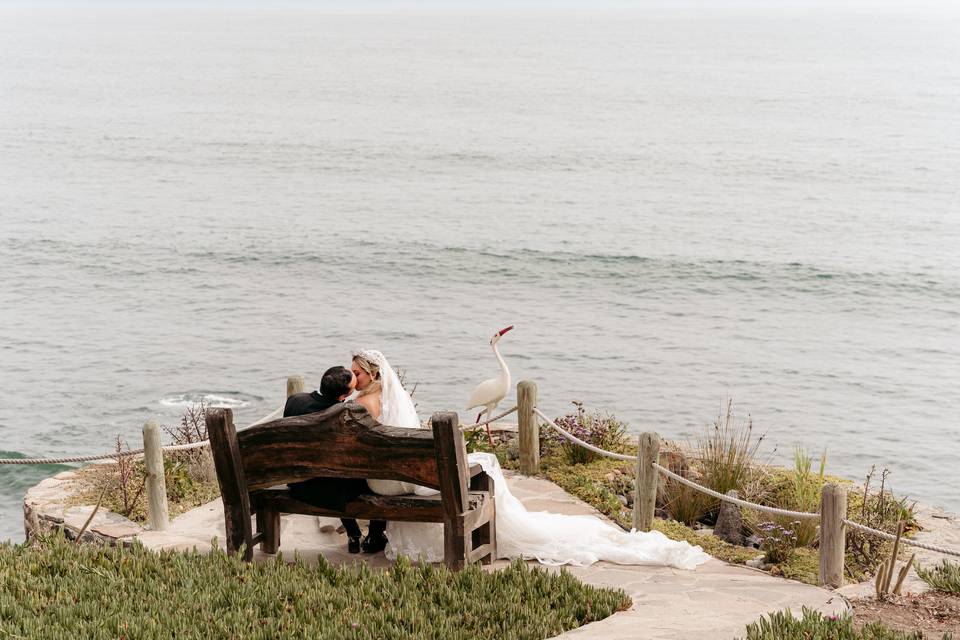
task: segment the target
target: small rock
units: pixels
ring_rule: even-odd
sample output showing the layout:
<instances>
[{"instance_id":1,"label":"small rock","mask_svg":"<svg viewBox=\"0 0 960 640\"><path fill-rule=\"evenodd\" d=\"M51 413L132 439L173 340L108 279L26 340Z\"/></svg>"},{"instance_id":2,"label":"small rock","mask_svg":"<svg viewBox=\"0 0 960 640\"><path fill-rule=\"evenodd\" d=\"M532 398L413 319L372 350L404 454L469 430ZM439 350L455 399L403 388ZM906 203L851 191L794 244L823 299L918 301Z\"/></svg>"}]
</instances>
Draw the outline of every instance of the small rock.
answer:
<instances>
[{"instance_id":1,"label":"small rock","mask_svg":"<svg viewBox=\"0 0 960 640\"><path fill-rule=\"evenodd\" d=\"M767 566L762 555L745 562L745 565L754 568L763 569Z\"/></svg>"},{"instance_id":2,"label":"small rock","mask_svg":"<svg viewBox=\"0 0 960 640\"><path fill-rule=\"evenodd\" d=\"M625 496L621 495L617 495L617 498L621 505L625 507L629 506L629 504L628 500Z\"/></svg>"},{"instance_id":3,"label":"small rock","mask_svg":"<svg viewBox=\"0 0 960 640\"><path fill-rule=\"evenodd\" d=\"M744 537L742 531L743 526L741 509L736 505L726 502L722 502L720 508L716 524L714 530L714 535L728 543L740 546L744 545ZM735 498L739 496L735 490L727 491L727 495Z\"/></svg>"},{"instance_id":4,"label":"small rock","mask_svg":"<svg viewBox=\"0 0 960 640\"><path fill-rule=\"evenodd\" d=\"M714 531L713 529L709 528L704 528L695 530L696 535L705 536L713 535Z\"/></svg>"}]
</instances>

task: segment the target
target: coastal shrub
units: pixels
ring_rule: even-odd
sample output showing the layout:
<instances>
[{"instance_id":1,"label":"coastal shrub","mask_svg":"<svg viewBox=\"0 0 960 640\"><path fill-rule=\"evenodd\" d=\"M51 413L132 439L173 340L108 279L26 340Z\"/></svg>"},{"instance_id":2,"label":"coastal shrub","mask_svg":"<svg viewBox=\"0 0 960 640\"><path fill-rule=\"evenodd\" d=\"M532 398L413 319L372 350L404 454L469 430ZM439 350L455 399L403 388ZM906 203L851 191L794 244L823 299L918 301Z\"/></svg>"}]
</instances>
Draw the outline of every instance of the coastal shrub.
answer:
<instances>
[{"instance_id":1,"label":"coastal shrub","mask_svg":"<svg viewBox=\"0 0 960 640\"><path fill-rule=\"evenodd\" d=\"M0 637L39 639L173 638L190 639L228 638L261 639L283 638L374 639L426 638L537 639L550 637L628 608L631 601L623 591L597 588L583 584L566 571L552 572L517 561L501 571L487 572L475 565L457 573L433 565L417 566L403 559L384 572L363 565L336 569L320 558L313 565L296 558L291 564L278 557L259 563L245 563L216 549L206 555L193 552L151 552L138 545L128 549L70 544L59 536L47 536L36 546L0 544Z\"/></svg>"},{"instance_id":2,"label":"coastal shrub","mask_svg":"<svg viewBox=\"0 0 960 640\"><path fill-rule=\"evenodd\" d=\"M577 438L600 448L612 451L618 451L624 447L626 436L626 425L609 413L593 412L587 413L582 402L573 401L577 411L555 419L555 424ZM570 464L584 464L597 459L600 455L568 440L554 429L544 426L540 432L542 447L560 452Z\"/></svg>"},{"instance_id":3,"label":"coastal shrub","mask_svg":"<svg viewBox=\"0 0 960 640\"><path fill-rule=\"evenodd\" d=\"M757 527L757 534L760 539L760 546L765 554L765 561L774 564L786 561L789 557L791 552L797 545L797 538L794 528L798 523L797 521L792 522L787 526L782 526L774 522L769 521L760 523Z\"/></svg>"},{"instance_id":4,"label":"coastal shrub","mask_svg":"<svg viewBox=\"0 0 960 640\"><path fill-rule=\"evenodd\" d=\"M930 567L917 566L917 572L920 577L934 589L941 591L960 595L960 564L944 559L941 564Z\"/></svg>"},{"instance_id":5,"label":"coastal shrub","mask_svg":"<svg viewBox=\"0 0 960 640\"><path fill-rule=\"evenodd\" d=\"M789 475L783 491L778 492L779 502L775 505L788 510L819 513L825 476L826 452L822 453L819 462L819 469L815 474L812 470L812 458L802 447L797 447L794 452L794 466ZM777 521L781 526L790 528L794 534L794 547L806 547L814 545L817 541L819 529L819 521L810 519L798 520L780 517Z\"/></svg>"},{"instance_id":6,"label":"coastal shrub","mask_svg":"<svg viewBox=\"0 0 960 640\"><path fill-rule=\"evenodd\" d=\"M914 505L910 505L905 497L898 498L893 494L888 485L889 470L885 469L881 472L879 491L873 492L871 486L875 473L875 467L871 467L866 477L862 491L849 493L847 518L879 530L895 533L900 521L906 522L905 532L909 532L918 529L914 513ZM846 540L847 552L855 566L871 572L890 555L891 542L852 528L847 528Z\"/></svg>"},{"instance_id":7,"label":"coastal shrub","mask_svg":"<svg viewBox=\"0 0 960 640\"><path fill-rule=\"evenodd\" d=\"M796 619L789 610L772 613L747 627L746 632L746 640L923 640L934 636L925 636L921 631L909 632L901 632L878 622L870 623L858 629L849 613L838 616L824 616L820 612L804 607L802 618ZM941 640L950 640L950 634L944 634Z\"/></svg>"},{"instance_id":8,"label":"coastal shrub","mask_svg":"<svg viewBox=\"0 0 960 640\"><path fill-rule=\"evenodd\" d=\"M721 410L714 422L694 443L704 485L721 493L736 490L741 493L750 475L759 448L765 436L754 438L752 420L749 416L745 422L734 421L732 400L728 400L725 412ZM719 507L719 500L712 499L711 512L715 515Z\"/></svg>"}]
</instances>

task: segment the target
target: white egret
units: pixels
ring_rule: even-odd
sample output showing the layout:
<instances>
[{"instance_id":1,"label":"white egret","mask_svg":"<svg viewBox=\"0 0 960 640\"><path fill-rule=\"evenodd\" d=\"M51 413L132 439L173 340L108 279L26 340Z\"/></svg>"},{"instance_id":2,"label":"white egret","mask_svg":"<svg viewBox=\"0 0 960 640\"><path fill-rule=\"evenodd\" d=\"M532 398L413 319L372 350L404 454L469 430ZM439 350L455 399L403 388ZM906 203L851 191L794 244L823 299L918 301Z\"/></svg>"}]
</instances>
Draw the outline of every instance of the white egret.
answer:
<instances>
[{"instance_id":1,"label":"white egret","mask_svg":"<svg viewBox=\"0 0 960 640\"><path fill-rule=\"evenodd\" d=\"M485 407L478 416L476 422L480 422L481 417L485 415L489 418L493 416L493 411L496 407L506 396L509 391L511 382L510 373L504 360L497 349L497 345L503 335L514 328L512 324L494 334L490 341L494 354L500 366L500 373L497 377L486 380L475 387L470 396L468 403L467 410L479 407ZM486 427L489 443L493 445L489 424Z\"/></svg>"}]
</instances>

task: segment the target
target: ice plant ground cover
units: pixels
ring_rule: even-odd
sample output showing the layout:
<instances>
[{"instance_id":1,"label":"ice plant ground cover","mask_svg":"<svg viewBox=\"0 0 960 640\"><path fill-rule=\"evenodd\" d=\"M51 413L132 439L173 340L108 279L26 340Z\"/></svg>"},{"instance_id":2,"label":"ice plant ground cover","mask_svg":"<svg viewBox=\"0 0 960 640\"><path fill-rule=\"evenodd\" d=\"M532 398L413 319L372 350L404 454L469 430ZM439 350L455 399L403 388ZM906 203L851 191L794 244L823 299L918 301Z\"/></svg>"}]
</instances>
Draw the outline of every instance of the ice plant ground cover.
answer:
<instances>
[{"instance_id":1,"label":"ice plant ground cover","mask_svg":"<svg viewBox=\"0 0 960 640\"><path fill-rule=\"evenodd\" d=\"M340 638L361 639L442 638L540 639L553 636L628 608L631 601L622 591L587 586L565 571L551 572L519 562L489 574L476 565L457 573L433 565L419 566L402 559L388 571L374 571L363 565L335 569L319 557L316 564L277 558L261 563L245 563L216 549L206 555L195 552L152 552L141 548L100 548L73 544L54 534L28 545L0 544L0 637L59 639L140 638Z\"/></svg>"},{"instance_id":2,"label":"ice plant ground cover","mask_svg":"<svg viewBox=\"0 0 960 640\"><path fill-rule=\"evenodd\" d=\"M818 612L804 609L802 618L796 618L788 611L776 612L748 626L745 640L952 640L952 634L926 634L921 631L899 631L879 622L873 622L859 627L851 616L824 616Z\"/></svg>"}]
</instances>

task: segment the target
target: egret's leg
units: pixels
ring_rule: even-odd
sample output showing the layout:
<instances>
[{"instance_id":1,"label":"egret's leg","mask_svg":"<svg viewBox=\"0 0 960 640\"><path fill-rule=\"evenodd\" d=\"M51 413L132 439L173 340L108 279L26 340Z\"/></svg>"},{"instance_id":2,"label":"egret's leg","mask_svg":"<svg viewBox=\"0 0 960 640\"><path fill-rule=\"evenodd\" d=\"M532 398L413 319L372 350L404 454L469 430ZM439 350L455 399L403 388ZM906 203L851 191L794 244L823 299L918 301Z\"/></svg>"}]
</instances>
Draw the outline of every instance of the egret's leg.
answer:
<instances>
[{"instance_id":1,"label":"egret's leg","mask_svg":"<svg viewBox=\"0 0 960 640\"><path fill-rule=\"evenodd\" d=\"M494 445L492 438L492 435L489 422L485 426L488 438L488 441L492 449ZM493 412L493 408L488 405L485 411L487 419L491 417Z\"/></svg>"}]
</instances>

